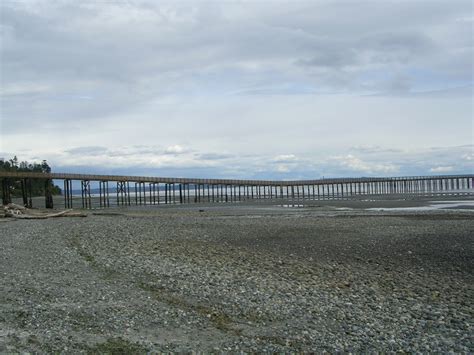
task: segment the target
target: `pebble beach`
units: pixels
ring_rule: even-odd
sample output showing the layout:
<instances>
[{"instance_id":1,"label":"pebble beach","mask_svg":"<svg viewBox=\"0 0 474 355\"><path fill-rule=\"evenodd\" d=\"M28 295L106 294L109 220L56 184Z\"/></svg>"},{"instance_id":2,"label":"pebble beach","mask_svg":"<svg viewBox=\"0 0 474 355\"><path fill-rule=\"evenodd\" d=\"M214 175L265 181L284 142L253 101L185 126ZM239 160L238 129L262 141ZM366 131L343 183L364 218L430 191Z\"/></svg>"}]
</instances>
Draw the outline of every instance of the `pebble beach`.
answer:
<instances>
[{"instance_id":1,"label":"pebble beach","mask_svg":"<svg viewBox=\"0 0 474 355\"><path fill-rule=\"evenodd\" d=\"M1 219L0 268L1 281L0 302L0 353L10 352L139 353L200 351L205 352L398 352L473 352L474 288L474 221L472 208L444 209L426 211L377 209L382 203L348 202L344 204L315 204L298 208L264 205L173 207L97 210L89 211L86 218L60 218L40 220Z\"/></svg>"}]
</instances>

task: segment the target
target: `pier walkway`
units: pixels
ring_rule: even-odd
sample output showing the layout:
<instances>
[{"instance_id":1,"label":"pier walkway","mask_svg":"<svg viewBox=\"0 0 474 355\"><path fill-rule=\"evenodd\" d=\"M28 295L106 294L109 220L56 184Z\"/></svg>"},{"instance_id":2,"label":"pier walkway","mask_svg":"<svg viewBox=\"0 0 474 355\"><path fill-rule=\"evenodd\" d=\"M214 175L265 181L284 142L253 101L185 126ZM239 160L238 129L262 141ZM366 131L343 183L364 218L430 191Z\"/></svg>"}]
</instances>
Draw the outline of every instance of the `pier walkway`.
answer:
<instances>
[{"instance_id":1,"label":"pier walkway","mask_svg":"<svg viewBox=\"0 0 474 355\"><path fill-rule=\"evenodd\" d=\"M419 176L399 177L375 177L341 178L289 181L174 178L137 176L100 175L57 173L0 172L3 205L10 203L13 195L21 196L24 205L33 208L32 181L43 181L44 187L45 208L53 208L52 182L62 186L63 208L79 207L84 208L139 205L176 204L195 203L230 203L248 200L257 200L280 199L293 200L345 199L365 195L430 194L441 194L449 192L456 194L473 194L474 174L460 175ZM20 189L21 193L13 190Z\"/></svg>"}]
</instances>

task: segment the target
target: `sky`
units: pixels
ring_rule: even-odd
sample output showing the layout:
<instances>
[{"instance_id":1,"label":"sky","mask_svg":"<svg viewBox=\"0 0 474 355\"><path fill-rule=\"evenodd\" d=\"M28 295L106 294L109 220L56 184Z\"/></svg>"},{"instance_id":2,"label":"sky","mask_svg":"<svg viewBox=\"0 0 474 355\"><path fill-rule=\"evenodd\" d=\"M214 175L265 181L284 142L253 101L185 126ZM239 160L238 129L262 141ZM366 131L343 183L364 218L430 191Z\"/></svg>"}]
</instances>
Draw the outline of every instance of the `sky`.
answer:
<instances>
[{"instance_id":1,"label":"sky","mask_svg":"<svg viewBox=\"0 0 474 355\"><path fill-rule=\"evenodd\" d=\"M470 0L302 1L20 1L1 0L0 8L0 158L34 161L47 160L55 172L97 173L199 178L304 179L340 177L457 174L474 173L473 84L473 6Z\"/></svg>"}]
</instances>

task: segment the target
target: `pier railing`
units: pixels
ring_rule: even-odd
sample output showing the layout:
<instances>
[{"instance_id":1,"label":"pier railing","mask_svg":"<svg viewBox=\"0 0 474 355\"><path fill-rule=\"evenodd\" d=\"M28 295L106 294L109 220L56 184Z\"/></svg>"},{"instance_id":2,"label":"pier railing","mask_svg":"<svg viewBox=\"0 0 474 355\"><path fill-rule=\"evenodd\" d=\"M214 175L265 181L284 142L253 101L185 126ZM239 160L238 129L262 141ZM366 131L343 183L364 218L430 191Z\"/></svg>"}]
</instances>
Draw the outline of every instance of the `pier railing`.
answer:
<instances>
[{"instance_id":1,"label":"pier railing","mask_svg":"<svg viewBox=\"0 0 474 355\"><path fill-rule=\"evenodd\" d=\"M0 179L2 187L2 201L4 205L10 203L13 195L17 195L25 206L33 207L32 181L44 181L45 208L52 208L55 203L51 192L52 182L62 181L62 200L65 208L79 207L84 208L139 205L177 204L194 203L230 203L248 200L265 200L274 199L301 200L344 199L367 195L428 194L441 194L445 193L466 194L473 194L474 174L425 176L386 177L332 178L293 181L261 180L204 179L134 176L77 174L60 173L0 172ZM15 186L21 190L14 192Z\"/></svg>"}]
</instances>

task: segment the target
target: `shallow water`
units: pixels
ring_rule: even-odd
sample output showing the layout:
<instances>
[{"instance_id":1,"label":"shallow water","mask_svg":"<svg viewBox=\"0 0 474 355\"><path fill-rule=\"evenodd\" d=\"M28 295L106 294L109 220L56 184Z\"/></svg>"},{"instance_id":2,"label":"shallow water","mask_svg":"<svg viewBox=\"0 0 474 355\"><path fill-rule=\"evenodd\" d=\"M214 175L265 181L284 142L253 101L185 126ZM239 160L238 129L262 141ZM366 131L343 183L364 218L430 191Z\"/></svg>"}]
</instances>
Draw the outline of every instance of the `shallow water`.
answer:
<instances>
[{"instance_id":1,"label":"shallow water","mask_svg":"<svg viewBox=\"0 0 474 355\"><path fill-rule=\"evenodd\" d=\"M474 212L474 201L459 200L457 201L430 201L430 204L426 206L407 207L385 208L368 208L365 210L380 211L429 211L441 209L456 209L469 210Z\"/></svg>"}]
</instances>

